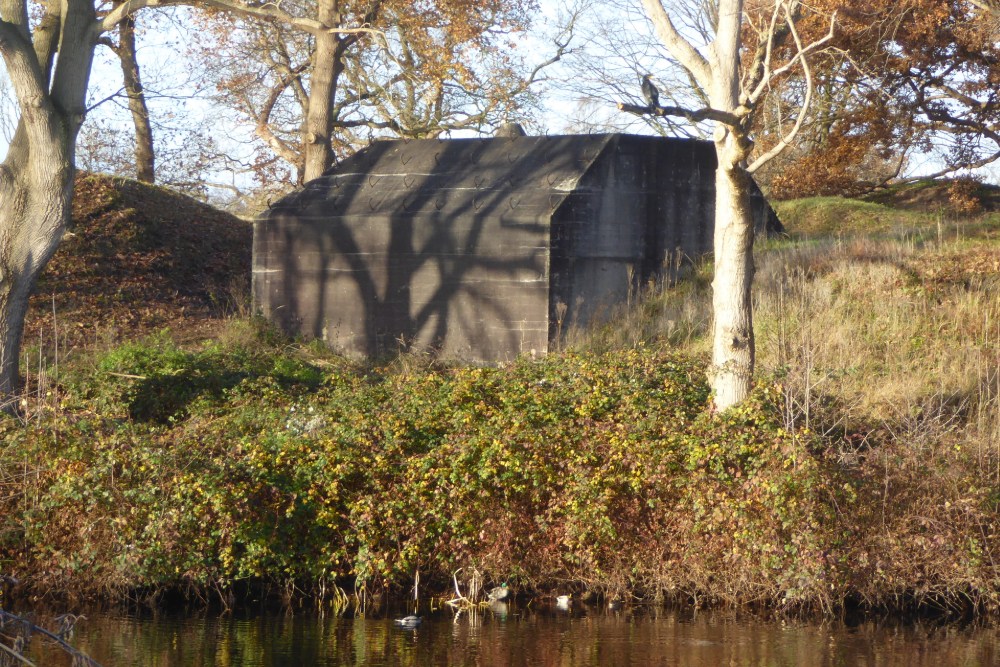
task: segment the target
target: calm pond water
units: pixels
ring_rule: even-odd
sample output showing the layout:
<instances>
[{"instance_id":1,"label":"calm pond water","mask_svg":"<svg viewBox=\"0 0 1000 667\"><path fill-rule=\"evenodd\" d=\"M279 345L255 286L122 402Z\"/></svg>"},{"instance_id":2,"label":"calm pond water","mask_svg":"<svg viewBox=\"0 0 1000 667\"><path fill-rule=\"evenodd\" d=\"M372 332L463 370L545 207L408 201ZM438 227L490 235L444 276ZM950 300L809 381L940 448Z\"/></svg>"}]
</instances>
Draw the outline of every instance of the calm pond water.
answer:
<instances>
[{"instance_id":1,"label":"calm pond water","mask_svg":"<svg viewBox=\"0 0 1000 667\"><path fill-rule=\"evenodd\" d=\"M248 667L500 665L555 667L579 665L653 665L699 667L863 666L954 667L1000 665L1000 634L998 630L868 624L852 627L740 620L726 615L645 611L638 613L588 608L567 614L548 609L534 611L511 606L505 614L490 612L456 617L447 611L426 616L420 628L412 632L394 627L391 619L318 617L304 614L254 617L152 618L91 614L78 627L73 643L106 667ZM64 656L36 648L31 655L37 665L70 665Z\"/></svg>"}]
</instances>

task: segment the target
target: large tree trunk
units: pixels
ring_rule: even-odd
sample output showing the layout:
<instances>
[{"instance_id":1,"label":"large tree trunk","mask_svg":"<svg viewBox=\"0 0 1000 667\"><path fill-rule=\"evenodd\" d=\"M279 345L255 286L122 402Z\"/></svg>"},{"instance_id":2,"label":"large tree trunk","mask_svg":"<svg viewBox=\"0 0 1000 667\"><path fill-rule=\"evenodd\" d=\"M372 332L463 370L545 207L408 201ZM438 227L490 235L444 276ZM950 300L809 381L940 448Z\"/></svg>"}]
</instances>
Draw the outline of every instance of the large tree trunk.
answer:
<instances>
[{"instance_id":1,"label":"large tree trunk","mask_svg":"<svg viewBox=\"0 0 1000 667\"><path fill-rule=\"evenodd\" d=\"M311 64L309 102L306 114L305 135L303 139L304 158L303 183L319 177L332 164L332 148L333 104L340 67L338 43L339 37L334 31L315 35L315 48ZM317 19L323 24L331 28L339 27L341 18L338 9L338 0L319 0Z\"/></svg>"},{"instance_id":2,"label":"large tree trunk","mask_svg":"<svg viewBox=\"0 0 1000 667\"><path fill-rule=\"evenodd\" d=\"M713 347L711 379L717 409L723 410L744 400L751 391L755 356L751 293L754 271L753 255L754 227L750 198L751 178L742 165L739 138L726 131L726 137L716 144L719 163L716 173L716 198L714 244L715 266L713 285Z\"/></svg>"},{"instance_id":3,"label":"large tree trunk","mask_svg":"<svg viewBox=\"0 0 1000 667\"><path fill-rule=\"evenodd\" d=\"M128 105L132 116L135 136L135 164L137 180L147 183L154 183L155 171L153 136L148 109L140 76L140 72L136 54L135 21L131 16L119 23L119 44L116 52L119 58L122 71L125 91L128 97Z\"/></svg>"},{"instance_id":4,"label":"large tree trunk","mask_svg":"<svg viewBox=\"0 0 1000 667\"><path fill-rule=\"evenodd\" d=\"M752 253L754 230L750 201L750 177L745 168L750 145L745 124L717 125L715 136L717 158L714 248L715 271L713 283L713 355L710 375L717 409L723 410L744 400L750 392L755 361L751 292L754 269ZM740 103L740 55L743 0L722 0L719 5L717 37L713 45L713 78L709 97L713 108L731 114L736 114Z\"/></svg>"},{"instance_id":5,"label":"large tree trunk","mask_svg":"<svg viewBox=\"0 0 1000 667\"><path fill-rule=\"evenodd\" d=\"M85 98L97 35L95 10L91 0L66 0L46 5L46 12L36 24L33 36L29 30L26 6L8 2L0 6L4 21L0 22L0 51L18 101L19 124L0 170L0 407L9 411L16 408L20 349L28 300L39 274L54 253L68 224L74 177L75 141L85 113Z\"/></svg>"},{"instance_id":6,"label":"large tree trunk","mask_svg":"<svg viewBox=\"0 0 1000 667\"><path fill-rule=\"evenodd\" d=\"M38 276L55 251L68 223L74 170L65 158L57 163L31 164L22 159L11 165L9 159L4 166L4 182L0 191L0 400L6 412L17 407L12 401L19 388L19 356L29 298Z\"/></svg>"}]
</instances>

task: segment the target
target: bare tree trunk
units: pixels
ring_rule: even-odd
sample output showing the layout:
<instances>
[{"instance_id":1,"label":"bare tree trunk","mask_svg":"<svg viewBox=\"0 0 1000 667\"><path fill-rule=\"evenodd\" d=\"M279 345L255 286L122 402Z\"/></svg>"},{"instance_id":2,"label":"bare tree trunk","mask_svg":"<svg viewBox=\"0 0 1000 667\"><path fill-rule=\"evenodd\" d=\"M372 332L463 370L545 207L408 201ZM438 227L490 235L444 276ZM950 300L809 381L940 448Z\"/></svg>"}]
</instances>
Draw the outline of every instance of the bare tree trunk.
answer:
<instances>
[{"instance_id":1,"label":"bare tree trunk","mask_svg":"<svg viewBox=\"0 0 1000 667\"><path fill-rule=\"evenodd\" d=\"M19 355L30 294L41 271L54 253L68 223L72 188L73 170L66 159L59 164L48 163L51 173L41 178L40 170L20 159L18 164L4 164L4 181L0 195L0 301L0 404L8 411L16 407L8 401L18 391L19 373Z\"/></svg>"},{"instance_id":2,"label":"bare tree trunk","mask_svg":"<svg viewBox=\"0 0 1000 667\"><path fill-rule=\"evenodd\" d=\"M54 253L68 224L74 177L75 141L85 113L85 98L97 35L95 10L91 0L65 0L61 3L49 3L32 36L27 21L27 7L6 1L0 9L5 20L0 22L0 51L17 98L20 115L18 127L0 170L0 407L9 411L16 408L13 400L19 385L18 365L28 299L39 274Z\"/></svg>"},{"instance_id":3,"label":"bare tree trunk","mask_svg":"<svg viewBox=\"0 0 1000 667\"><path fill-rule=\"evenodd\" d=\"M714 133L717 158L714 246L715 273L713 283L713 355L710 376L717 409L723 410L744 400L751 390L755 357L751 292L754 268L752 253L754 228L750 202L751 181L745 167L750 146L745 124L741 122L731 125L718 124ZM743 0L720 0L716 39L713 45L712 82L708 92L713 109L736 115L740 102L740 56Z\"/></svg>"},{"instance_id":4,"label":"bare tree trunk","mask_svg":"<svg viewBox=\"0 0 1000 667\"><path fill-rule=\"evenodd\" d=\"M744 151L739 147L740 139L731 132L725 132L725 137L716 144L719 163L716 173L716 194L714 244L715 266L713 285L713 348L711 378L716 409L723 410L744 400L750 394L755 360L755 343L753 327L751 290L754 274L753 246L754 228L750 197L751 179L742 164Z\"/></svg>"},{"instance_id":5,"label":"bare tree trunk","mask_svg":"<svg viewBox=\"0 0 1000 667\"><path fill-rule=\"evenodd\" d=\"M135 168L138 181L154 184L155 172L153 133L136 55L135 24L134 18L130 16L122 20L119 26L119 42L116 50L121 66L125 91L128 97L128 105L132 116L135 136Z\"/></svg>"},{"instance_id":6,"label":"bare tree trunk","mask_svg":"<svg viewBox=\"0 0 1000 667\"><path fill-rule=\"evenodd\" d=\"M315 48L312 59L310 78L309 102L306 117L304 142L304 170L301 179L306 182L319 177L332 164L332 150L333 104L337 81L341 67L338 45L339 37L335 32L325 32L315 35ZM323 25L333 28L340 24L338 0L319 0L317 18Z\"/></svg>"}]
</instances>

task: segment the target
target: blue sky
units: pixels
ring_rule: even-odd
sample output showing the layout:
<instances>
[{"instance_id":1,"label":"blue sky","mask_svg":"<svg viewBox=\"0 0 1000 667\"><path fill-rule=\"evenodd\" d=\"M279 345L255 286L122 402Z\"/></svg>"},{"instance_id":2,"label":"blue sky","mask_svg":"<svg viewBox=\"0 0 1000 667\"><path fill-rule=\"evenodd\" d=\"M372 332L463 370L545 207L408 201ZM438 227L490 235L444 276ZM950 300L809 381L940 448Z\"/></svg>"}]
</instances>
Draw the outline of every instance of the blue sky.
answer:
<instances>
[{"instance_id":1,"label":"blue sky","mask_svg":"<svg viewBox=\"0 0 1000 667\"><path fill-rule=\"evenodd\" d=\"M669 100L670 91L682 89L679 83L673 86L662 49L650 35L637 3L621 8L598 2L594 11L577 32L574 52L562 65L552 68L540 90L544 106L539 114L540 131L551 133L620 130L635 132L653 131L643 121L615 110L617 101L640 102L639 76L646 71L660 76L659 86ZM253 136L253 128L230 113L222 112L211 102L211 90L199 90L190 79L182 62L187 40L175 27L182 23L164 14L146 14L140 15L140 62L149 91L152 116L161 127L157 137L160 166L171 166L170 160L181 160L184 147L193 141L216 142L244 162L252 158L246 141ZM114 96L122 88L119 65L108 49L99 46L91 83L91 104L101 103L90 112L80 145L117 129L121 135L117 151L129 151L130 119L123 98ZM569 11L564 0L542 0L540 17L535 32L519 42L528 60L545 59L552 51L551 38ZM212 182L246 185L246 176L239 173L238 165L223 166L207 176ZM936 170L934 156L916 156L908 167L911 174ZM0 119L6 138L12 129L13 110L8 102ZM607 52L608 39L614 37L622 56L615 57ZM987 178L997 183L1000 171L996 166L980 172ZM85 149L81 154L82 167L88 166ZM588 90L576 89L586 81Z\"/></svg>"}]
</instances>

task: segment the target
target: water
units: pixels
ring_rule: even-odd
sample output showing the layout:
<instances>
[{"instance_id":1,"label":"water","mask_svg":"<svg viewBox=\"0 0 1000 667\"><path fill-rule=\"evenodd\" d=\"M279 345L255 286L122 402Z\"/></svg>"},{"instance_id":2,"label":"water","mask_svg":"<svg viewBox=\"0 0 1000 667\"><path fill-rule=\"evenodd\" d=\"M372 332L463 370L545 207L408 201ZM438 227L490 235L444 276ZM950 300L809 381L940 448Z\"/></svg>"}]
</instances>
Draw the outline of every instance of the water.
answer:
<instances>
[{"instance_id":1,"label":"water","mask_svg":"<svg viewBox=\"0 0 1000 667\"><path fill-rule=\"evenodd\" d=\"M771 622L735 618L731 615L609 611L589 607L570 614L510 607L505 615L491 612L456 617L447 611L425 616L423 624L413 632L394 627L391 619L318 617L314 615L275 615L254 617L152 618L87 614L72 642L106 667L270 667L496 665L555 667L582 665L649 665L703 667L778 667L796 665L827 666L914 667L991 666L1000 664L1000 630L869 623L851 628L845 626ZM69 665L69 659L36 646L31 656L37 665Z\"/></svg>"}]
</instances>

